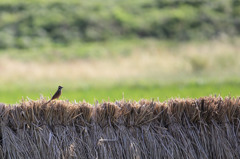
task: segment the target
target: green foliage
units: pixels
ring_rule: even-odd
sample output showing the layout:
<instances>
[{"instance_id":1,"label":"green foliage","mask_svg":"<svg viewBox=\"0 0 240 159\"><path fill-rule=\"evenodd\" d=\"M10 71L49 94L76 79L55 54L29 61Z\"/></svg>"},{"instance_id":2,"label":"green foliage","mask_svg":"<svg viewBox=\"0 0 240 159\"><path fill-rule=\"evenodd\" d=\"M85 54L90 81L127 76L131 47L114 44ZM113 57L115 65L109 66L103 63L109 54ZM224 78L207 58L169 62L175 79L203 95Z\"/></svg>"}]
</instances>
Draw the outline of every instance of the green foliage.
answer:
<instances>
[{"instance_id":1,"label":"green foliage","mask_svg":"<svg viewBox=\"0 0 240 159\"><path fill-rule=\"evenodd\" d=\"M215 38L222 34L233 35L239 35L239 21L237 20L240 15L239 9L240 3L233 0L225 1L221 1L215 0L211 1L174 1L148 0L129 1L125 0L119 1L115 1L107 0L103 2L98 0L86 1L78 1L74 0L68 1L40 1L36 0L32 1L16 1L4 1L0 3L0 49L11 48L21 48L38 47L46 44L50 42L64 44L66 45L76 41L99 41L110 40L113 38L127 38L131 36L138 37L152 37L160 39L172 39L183 40L196 39Z\"/></svg>"}]
</instances>

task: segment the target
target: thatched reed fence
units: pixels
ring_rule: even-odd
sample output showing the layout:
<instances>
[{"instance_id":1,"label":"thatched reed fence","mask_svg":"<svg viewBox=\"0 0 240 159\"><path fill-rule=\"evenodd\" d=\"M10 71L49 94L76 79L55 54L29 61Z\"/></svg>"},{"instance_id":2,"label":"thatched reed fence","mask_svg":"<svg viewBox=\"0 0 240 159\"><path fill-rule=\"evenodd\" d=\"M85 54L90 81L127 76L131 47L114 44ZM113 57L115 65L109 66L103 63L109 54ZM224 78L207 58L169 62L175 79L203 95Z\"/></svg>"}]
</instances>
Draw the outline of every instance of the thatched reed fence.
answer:
<instances>
[{"instance_id":1,"label":"thatched reed fence","mask_svg":"<svg viewBox=\"0 0 240 159\"><path fill-rule=\"evenodd\" d=\"M138 102L132 102L120 101L113 103L106 103L91 105L87 103L70 103L66 101L58 101L45 104L46 100L42 99L38 101L28 101L15 106L8 106L0 105L1 129L0 158L15 159L15 158L26 159L52 159L87 158L91 159L95 158L102 159L115 158L126 159L130 158L165 159L235 159L240 158L240 103L239 98L226 98L206 97L198 99L173 99L162 103L143 100Z\"/></svg>"}]
</instances>

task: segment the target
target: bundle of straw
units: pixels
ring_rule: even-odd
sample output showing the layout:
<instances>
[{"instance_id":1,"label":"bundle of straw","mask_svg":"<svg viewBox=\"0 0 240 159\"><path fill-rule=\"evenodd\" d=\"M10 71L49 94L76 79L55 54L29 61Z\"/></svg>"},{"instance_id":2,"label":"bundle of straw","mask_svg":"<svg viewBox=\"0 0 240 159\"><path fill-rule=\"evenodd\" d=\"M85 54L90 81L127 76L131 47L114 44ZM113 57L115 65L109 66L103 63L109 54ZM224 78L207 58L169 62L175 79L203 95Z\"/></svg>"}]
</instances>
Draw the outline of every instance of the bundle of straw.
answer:
<instances>
[{"instance_id":1,"label":"bundle of straw","mask_svg":"<svg viewBox=\"0 0 240 159\"><path fill-rule=\"evenodd\" d=\"M113 103L109 102L93 105L85 102L79 103L72 103L65 101L61 101L51 102L47 104L45 99L41 99L37 101L25 101L17 105L7 106L3 104L0 105L0 120L1 124L0 139L0 158L13 159L33 159L49 158L56 159L81 158L88 159L97 158L101 159L110 158L152 158L157 159L161 158L172 159L206 159L210 158L217 159L240 158L240 103L239 98L204 97L197 99L171 99L165 102L142 100L138 102L121 101L117 101Z\"/></svg>"}]
</instances>

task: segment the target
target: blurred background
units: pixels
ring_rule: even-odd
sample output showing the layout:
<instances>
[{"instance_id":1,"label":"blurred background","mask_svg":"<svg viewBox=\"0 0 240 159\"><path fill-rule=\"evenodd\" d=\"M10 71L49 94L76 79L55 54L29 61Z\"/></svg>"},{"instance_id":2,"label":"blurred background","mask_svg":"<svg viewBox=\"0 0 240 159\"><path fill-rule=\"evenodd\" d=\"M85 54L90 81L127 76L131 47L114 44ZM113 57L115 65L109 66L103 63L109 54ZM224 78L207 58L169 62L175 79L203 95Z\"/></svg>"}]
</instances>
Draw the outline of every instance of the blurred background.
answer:
<instances>
[{"instance_id":1,"label":"blurred background","mask_svg":"<svg viewBox=\"0 0 240 159\"><path fill-rule=\"evenodd\" d=\"M240 11L240 0L131 0L92 0L88 1L72 0L65 1L55 0L0 0L0 102L13 104L19 102L22 98L27 99L37 100L41 95L48 99L54 94L59 84L64 87L61 99L73 101L86 101L92 103L96 101L112 101L124 99L131 100L138 100L143 98L163 101L172 98L194 98L202 96L215 95L228 96L226 95L236 96L240 95Z\"/></svg>"}]
</instances>

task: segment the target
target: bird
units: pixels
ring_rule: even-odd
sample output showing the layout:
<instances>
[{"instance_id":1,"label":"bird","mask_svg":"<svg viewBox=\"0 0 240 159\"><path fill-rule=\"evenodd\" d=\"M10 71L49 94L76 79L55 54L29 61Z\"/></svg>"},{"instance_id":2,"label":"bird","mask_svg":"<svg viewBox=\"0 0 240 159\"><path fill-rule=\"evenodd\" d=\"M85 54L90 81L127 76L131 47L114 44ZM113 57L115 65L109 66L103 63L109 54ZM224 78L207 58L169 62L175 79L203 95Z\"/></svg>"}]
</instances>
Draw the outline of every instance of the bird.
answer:
<instances>
[{"instance_id":1,"label":"bird","mask_svg":"<svg viewBox=\"0 0 240 159\"><path fill-rule=\"evenodd\" d=\"M58 90L56 92L52 97L46 104L55 99L58 99L61 95L62 89L63 87L62 86L58 86Z\"/></svg>"}]
</instances>

